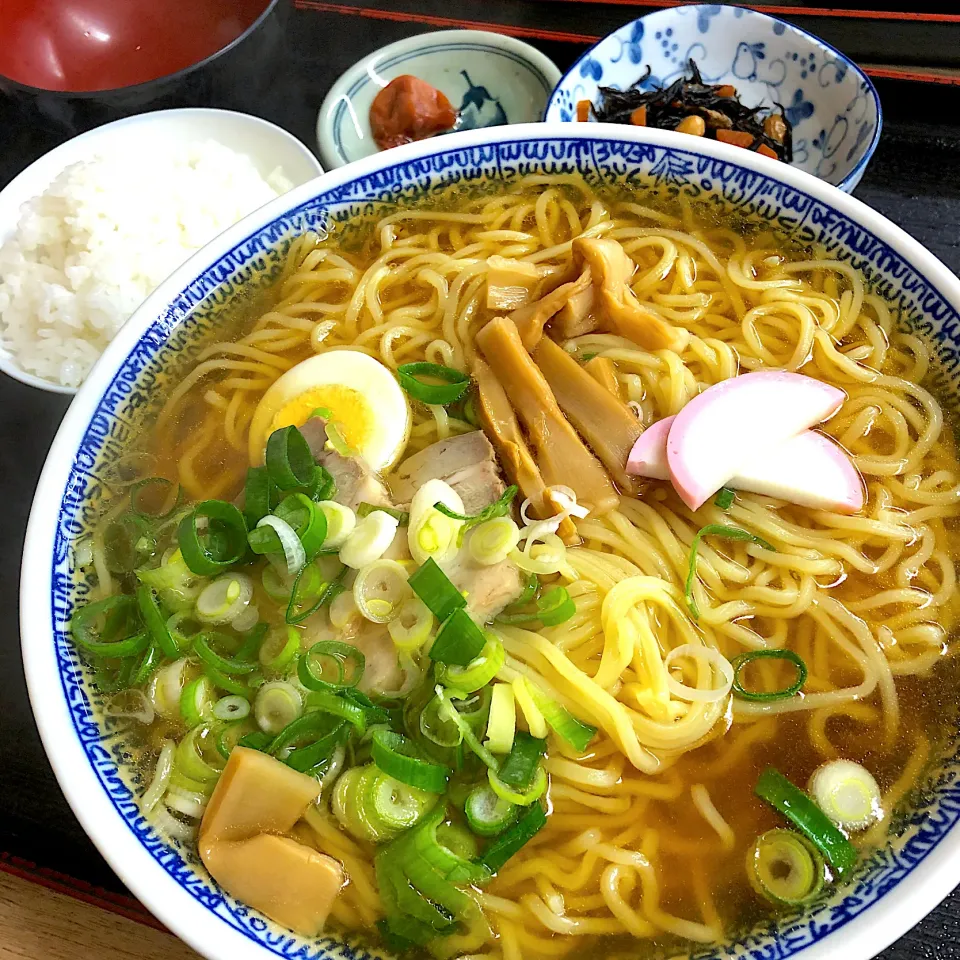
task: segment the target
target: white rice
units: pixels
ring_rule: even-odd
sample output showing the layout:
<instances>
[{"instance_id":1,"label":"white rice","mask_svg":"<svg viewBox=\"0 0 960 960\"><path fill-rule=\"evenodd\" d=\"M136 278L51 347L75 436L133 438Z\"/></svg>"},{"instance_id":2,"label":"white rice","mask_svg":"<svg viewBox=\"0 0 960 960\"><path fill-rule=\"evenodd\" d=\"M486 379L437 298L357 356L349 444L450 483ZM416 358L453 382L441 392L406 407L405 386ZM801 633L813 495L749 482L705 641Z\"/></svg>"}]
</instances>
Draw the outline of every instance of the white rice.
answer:
<instances>
[{"instance_id":1,"label":"white rice","mask_svg":"<svg viewBox=\"0 0 960 960\"><path fill-rule=\"evenodd\" d=\"M0 348L10 353L19 368L65 386L78 386L114 335L151 291L191 254L236 221L292 186L278 170L264 180L249 157L212 140L175 147L151 148L96 158L67 167L42 195L24 203L15 235L0 247Z\"/></svg>"}]
</instances>

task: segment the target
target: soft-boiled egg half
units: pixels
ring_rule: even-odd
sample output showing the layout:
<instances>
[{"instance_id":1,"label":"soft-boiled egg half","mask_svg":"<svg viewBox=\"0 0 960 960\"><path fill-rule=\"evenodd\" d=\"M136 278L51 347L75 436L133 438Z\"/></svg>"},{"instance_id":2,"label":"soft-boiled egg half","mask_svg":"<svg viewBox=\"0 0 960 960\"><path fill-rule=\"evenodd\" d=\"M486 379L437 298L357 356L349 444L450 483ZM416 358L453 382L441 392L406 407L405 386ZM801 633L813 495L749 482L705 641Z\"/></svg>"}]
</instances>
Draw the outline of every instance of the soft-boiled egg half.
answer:
<instances>
[{"instance_id":1,"label":"soft-boiled egg half","mask_svg":"<svg viewBox=\"0 0 960 960\"><path fill-rule=\"evenodd\" d=\"M386 470L398 460L408 440L411 416L406 396L391 371L383 364L364 353L354 350L334 350L310 358L295 365L271 385L258 404L251 425L249 437L249 454L252 465L263 464L267 439L274 431L290 425L301 427L319 407L329 410L346 443L358 452L372 470L378 472Z\"/></svg>"}]
</instances>

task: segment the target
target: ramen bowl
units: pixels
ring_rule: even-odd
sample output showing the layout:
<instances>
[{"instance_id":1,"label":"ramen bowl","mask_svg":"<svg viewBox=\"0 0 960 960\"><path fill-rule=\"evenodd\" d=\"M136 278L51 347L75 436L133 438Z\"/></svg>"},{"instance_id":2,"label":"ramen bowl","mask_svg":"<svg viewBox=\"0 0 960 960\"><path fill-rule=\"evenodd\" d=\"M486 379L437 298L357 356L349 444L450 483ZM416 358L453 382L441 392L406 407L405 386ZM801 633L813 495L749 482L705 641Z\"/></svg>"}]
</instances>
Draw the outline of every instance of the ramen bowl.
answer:
<instances>
[{"instance_id":1,"label":"ramen bowl","mask_svg":"<svg viewBox=\"0 0 960 960\"><path fill-rule=\"evenodd\" d=\"M600 87L630 88L650 68L641 86L645 90L666 87L689 72L689 60L695 60L706 83L732 85L747 106L781 107L793 128L793 165L851 193L859 181L878 143L882 121L879 97L869 77L850 59L823 40L794 25L764 13L737 6L713 4L688 4L657 11L636 19L603 38L571 67L551 94L544 120L573 121L578 100L597 102Z\"/></svg>"},{"instance_id":2,"label":"ramen bowl","mask_svg":"<svg viewBox=\"0 0 960 960\"><path fill-rule=\"evenodd\" d=\"M818 244L862 273L892 304L902 323L917 327L943 365L937 393L955 410L960 398L960 281L916 241L871 209L808 174L721 144L656 130L557 124L478 130L402 147L323 175L268 204L222 234L168 278L120 331L75 398L55 439L40 480L28 528L21 580L21 628L25 669L38 728L58 780L79 821L122 880L161 921L203 955L214 960L266 960L270 957L345 958L356 956L356 947L333 936L305 941L221 891L188 848L162 835L141 813L136 799L143 788L117 728L101 721L100 702L67 632L72 611L88 590L75 546L95 521L94 500L122 454L124 441L153 410L157 380L184 356L241 289L264 283L277 274L292 238L306 230L347 223L380 203L405 204L453 185L466 189L484 179L511 182L522 176L579 174L596 188L659 189L771 223L806 246ZM783 914L732 943L697 952L702 957L801 956L807 960L867 960L918 921L957 883L956 860L960 852L960 738L955 730L915 799L897 815L889 844L867 855L849 882L826 890L806 908Z\"/></svg>"}]
</instances>

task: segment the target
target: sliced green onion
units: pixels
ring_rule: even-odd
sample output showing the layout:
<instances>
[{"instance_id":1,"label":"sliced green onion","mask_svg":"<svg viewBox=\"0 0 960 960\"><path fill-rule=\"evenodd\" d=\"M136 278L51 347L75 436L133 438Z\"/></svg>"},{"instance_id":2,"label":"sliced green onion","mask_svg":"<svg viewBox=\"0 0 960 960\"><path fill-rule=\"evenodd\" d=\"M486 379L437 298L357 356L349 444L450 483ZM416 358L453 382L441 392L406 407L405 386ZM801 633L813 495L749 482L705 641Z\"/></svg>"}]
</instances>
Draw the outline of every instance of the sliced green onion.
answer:
<instances>
[{"instance_id":1,"label":"sliced green onion","mask_svg":"<svg viewBox=\"0 0 960 960\"><path fill-rule=\"evenodd\" d=\"M245 719L222 723L216 733L216 747L223 759L228 759L232 751L243 737L254 732L252 718L248 715Z\"/></svg>"},{"instance_id":2,"label":"sliced green onion","mask_svg":"<svg viewBox=\"0 0 960 960\"><path fill-rule=\"evenodd\" d=\"M285 619L288 624L297 624L308 618L322 606L331 602L344 589L341 580L347 571L347 567L342 567L337 577L332 581L321 580L322 575L314 563L307 563L301 569L294 580L285 615Z\"/></svg>"},{"instance_id":3,"label":"sliced green onion","mask_svg":"<svg viewBox=\"0 0 960 960\"><path fill-rule=\"evenodd\" d=\"M131 487L130 494L131 511L137 516L153 520L164 520L173 515L180 503L182 492L180 486L162 477L151 477L137 482ZM146 499L155 501L160 498L159 509L151 509L143 503L145 492L148 492ZM168 504L168 508L163 510Z\"/></svg>"},{"instance_id":4,"label":"sliced green onion","mask_svg":"<svg viewBox=\"0 0 960 960\"><path fill-rule=\"evenodd\" d=\"M735 491L728 487L723 487L717 494L714 501L715 505L722 510L728 510L733 504L735 497Z\"/></svg>"},{"instance_id":5,"label":"sliced green onion","mask_svg":"<svg viewBox=\"0 0 960 960\"><path fill-rule=\"evenodd\" d=\"M515 824L504 832L487 850L481 859L481 863L492 873L497 873L511 857L515 855L546 824L547 816L541 804L533 804Z\"/></svg>"},{"instance_id":6,"label":"sliced green onion","mask_svg":"<svg viewBox=\"0 0 960 960\"><path fill-rule=\"evenodd\" d=\"M806 837L785 829L772 829L756 839L747 854L747 874L752 886L764 898L777 904L796 906L813 899L822 889L824 882L824 862L818 850Z\"/></svg>"},{"instance_id":7,"label":"sliced green onion","mask_svg":"<svg viewBox=\"0 0 960 960\"><path fill-rule=\"evenodd\" d=\"M517 805L498 796L488 784L483 784L474 788L467 797L464 808L464 812L470 827L477 835L489 838L500 834L517 819L521 808Z\"/></svg>"},{"instance_id":8,"label":"sliced green onion","mask_svg":"<svg viewBox=\"0 0 960 960\"><path fill-rule=\"evenodd\" d=\"M242 573L232 572L220 576L207 585L197 597L195 608L197 619L208 624L222 624L231 623L247 609L253 597L253 583L249 577Z\"/></svg>"},{"instance_id":9,"label":"sliced green onion","mask_svg":"<svg viewBox=\"0 0 960 960\"><path fill-rule=\"evenodd\" d=\"M482 509L478 514L468 515L457 513L443 503L439 501L434 504L434 509L452 519L463 521L464 525L461 531L461 539L465 532L473 527L495 518L503 517L509 512L510 506L519 489L516 485L511 485L505 489L504 493L493 503Z\"/></svg>"},{"instance_id":10,"label":"sliced green onion","mask_svg":"<svg viewBox=\"0 0 960 960\"><path fill-rule=\"evenodd\" d=\"M397 520L399 526L405 526L409 524L409 512L383 505L378 505L367 502L362 502L358 505L357 512L357 516L363 518L375 512L383 512Z\"/></svg>"},{"instance_id":11,"label":"sliced green onion","mask_svg":"<svg viewBox=\"0 0 960 960\"><path fill-rule=\"evenodd\" d=\"M576 612L576 605L566 588L558 586L547 591L536 600L536 612L518 613L503 612L496 618L497 622L512 625L538 621L545 626L556 626L572 618Z\"/></svg>"},{"instance_id":12,"label":"sliced green onion","mask_svg":"<svg viewBox=\"0 0 960 960\"><path fill-rule=\"evenodd\" d=\"M539 765L540 760L546 749L546 741L532 736L524 731L516 731L512 750L502 763L497 773L499 780L508 786L523 789L529 786Z\"/></svg>"},{"instance_id":13,"label":"sliced green onion","mask_svg":"<svg viewBox=\"0 0 960 960\"><path fill-rule=\"evenodd\" d=\"M264 467L256 467L248 469L244 491L244 506L243 510L248 528L252 530L263 517L272 512L279 499L279 490L271 478L268 469Z\"/></svg>"},{"instance_id":14,"label":"sliced green onion","mask_svg":"<svg viewBox=\"0 0 960 960\"><path fill-rule=\"evenodd\" d=\"M250 703L246 698L236 695L230 695L217 700L212 709L213 716L220 720L226 721L241 720L247 717L250 712Z\"/></svg>"},{"instance_id":15,"label":"sliced green onion","mask_svg":"<svg viewBox=\"0 0 960 960\"><path fill-rule=\"evenodd\" d=\"M516 706L513 685L506 683L495 683L492 688L490 708L486 733L485 746L494 754L507 754L511 751L516 731Z\"/></svg>"},{"instance_id":16,"label":"sliced green onion","mask_svg":"<svg viewBox=\"0 0 960 960\"><path fill-rule=\"evenodd\" d=\"M208 500L200 503L180 522L178 530L179 548L186 565L192 572L201 576L212 576L239 562L247 551L247 529L243 516L237 507L224 501ZM208 522L207 530L201 535L196 522L205 518Z\"/></svg>"},{"instance_id":17,"label":"sliced green onion","mask_svg":"<svg viewBox=\"0 0 960 960\"><path fill-rule=\"evenodd\" d=\"M137 589L136 595L139 608L145 624L153 641L160 649L166 658L173 660L180 656L180 651L169 631L166 620L160 609L151 587L142 583Z\"/></svg>"},{"instance_id":18,"label":"sliced green onion","mask_svg":"<svg viewBox=\"0 0 960 960\"><path fill-rule=\"evenodd\" d=\"M558 735L579 753L583 753L596 734L597 728L576 718L563 706L548 696L533 682L523 677L525 686L547 723Z\"/></svg>"},{"instance_id":19,"label":"sliced green onion","mask_svg":"<svg viewBox=\"0 0 960 960\"><path fill-rule=\"evenodd\" d=\"M263 642L259 647L258 658L264 669L273 673L278 673L286 669L293 661L300 649L300 633L290 625L282 625L271 628Z\"/></svg>"},{"instance_id":20,"label":"sliced green onion","mask_svg":"<svg viewBox=\"0 0 960 960\"><path fill-rule=\"evenodd\" d=\"M203 785L218 779L223 766L218 753L214 753L218 766L211 764L204 756L204 745L208 744L213 748L211 729L205 725L195 725L184 736L177 747L174 780L177 773L189 778L203 789ZM196 788L192 785L186 785L187 789Z\"/></svg>"},{"instance_id":21,"label":"sliced green onion","mask_svg":"<svg viewBox=\"0 0 960 960\"><path fill-rule=\"evenodd\" d=\"M138 580L151 586L158 591L161 600L165 606L176 612L184 612L193 608L194 603L202 588L199 578L189 569L180 550L176 549L155 568L138 568L135 572Z\"/></svg>"},{"instance_id":22,"label":"sliced green onion","mask_svg":"<svg viewBox=\"0 0 960 960\"><path fill-rule=\"evenodd\" d=\"M340 717L348 722L361 734L366 731L368 719L368 711L366 705L358 703L337 694L329 690L313 691L308 694L306 703L309 710L316 710Z\"/></svg>"},{"instance_id":23,"label":"sliced green onion","mask_svg":"<svg viewBox=\"0 0 960 960\"><path fill-rule=\"evenodd\" d=\"M463 740L474 754L478 756L490 770L498 770L499 762L487 748L479 740L468 722L450 701L449 696L441 685L437 685L435 689L441 704L438 714L442 719L449 719L458 726Z\"/></svg>"},{"instance_id":24,"label":"sliced green onion","mask_svg":"<svg viewBox=\"0 0 960 960\"><path fill-rule=\"evenodd\" d=\"M388 730L381 729L374 732L372 744L372 757L377 766L386 773L405 784L433 793L439 794L444 792L451 773L447 767L430 762L419 756L413 743L401 735Z\"/></svg>"},{"instance_id":25,"label":"sliced green onion","mask_svg":"<svg viewBox=\"0 0 960 960\"><path fill-rule=\"evenodd\" d=\"M333 413L329 408L323 407L316 407L309 415L307 419L312 419L318 417L327 420L332 419Z\"/></svg>"},{"instance_id":26,"label":"sliced green onion","mask_svg":"<svg viewBox=\"0 0 960 960\"><path fill-rule=\"evenodd\" d=\"M757 544L771 551L775 551L775 547L761 537L736 527L716 524L709 524L700 529L695 536L691 545L688 562L688 569L684 592L686 601L691 614L694 619L699 619L699 610L693 595L693 586L696 575L697 554L699 545L703 538L707 536L714 536L733 541L746 541Z\"/></svg>"},{"instance_id":27,"label":"sliced green onion","mask_svg":"<svg viewBox=\"0 0 960 960\"><path fill-rule=\"evenodd\" d=\"M418 723L421 734L431 742L441 747L448 748L457 747L462 741L462 734L458 725L446 715L440 717L440 712L445 702L435 696L429 701L420 714Z\"/></svg>"},{"instance_id":28,"label":"sliced green onion","mask_svg":"<svg viewBox=\"0 0 960 960\"><path fill-rule=\"evenodd\" d=\"M735 697L744 700L758 702L769 702L787 699L797 694L802 688L808 676L806 664L799 655L790 650L782 649L755 649L739 654L729 662L735 671L731 689ZM786 661L795 667L796 675L794 682L781 690L768 692L754 691L744 688L740 677L743 670L749 663L762 659L776 659Z\"/></svg>"},{"instance_id":29,"label":"sliced green onion","mask_svg":"<svg viewBox=\"0 0 960 960\"><path fill-rule=\"evenodd\" d=\"M212 711L215 700L210 680L205 676L200 676L184 686L180 697L180 715L188 728L195 728L212 716Z\"/></svg>"},{"instance_id":30,"label":"sliced green onion","mask_svg":"<svg viewBox=\"0 0 960 960\"><path fill-rule=\"evenodd\" d=\"M308 558L315 556L324 544L327 533L326 514L311 499L302 493L290 493L279 503L273 512L275 516L287 522L294 530L301 542Z\"/></svg>"},{"instance_id":31,"label":"sliced green onion","mask_svg":"<svg viewBox=\"0 0 960 960\"><path fill-rule=\"evenodd\" d=\"M441 662L438 667L437 678L444 685L466 693L471 693L485 686L494 678L504 664L505 655L502 643L495 634L487 632L485 644L479 655L465 666L451 665Z\"/></svg>"},{"instance_id":32,"label":"sliced green onion","mask_svg":"<svg viewBox=\"0 0 960 960\"><path fill-rule=\"evenodd\" d=\"M358 454L357 450L348 443L342 432L340 425L329 420L324 427L329 447L339 455L345 458L356 457Z\"/></svg>"},{"instance_id":33,"label":"sliced green onion","mask_svg":"<svg viewBox=\"0 0 960 960\"><path fill-rule=\"evenodd\" d=\"M353 531L357 522L357 515L348 507L332 500L318 501L317 506L323 513L327 526L327 533L323 544L324 548L339 549ZM360 504L361 511L365 504ZM367 514L359 514L363 517Z\"/></svg>"},{"instance_id":34,"label":"sliced green onion","mask_svg":"<svg viewBox=\"0 0 960 960\"><path fill-rule=\"evenodd\" d=\"M336 484L332 475L326 468L318 464L314 468L310 482L301 489L310 499L316 502L330 501L335 496L337 491Z\"/></svg>"},{"instance_id":35,"label":"sliced green onion","mask_svg":"<svg viewBox=\"0 0 960 960\"><path fill-rule=\"evenodd\" d=\"M145 682L163 657L163 656L157 644L151 641L133 674L131 675L130 682L130 687L138 687Z\"/></svg>"},{"instance_id":36,"label":"sliced green onion","mask_svg":"<svg viewBox=\"0 0 960 960\"><path fill-rule=\"evenodd\" d=\"M513 549L517 547L520 537L520 531L515 521L505 516L487 520L476 527L468 543L468 549L472 558L481 565L490 566L503 562Z\"/></svg>"},{"instance_id":37,"label":"sliced green onion","mask_svg":"<svg viewBox=\"0 0 960 960\"><path fill-rule=\"evenodd\" d=\"M405 872L412 884L429 896L433 890L438 893L437 902L443 902L452 912L458 908L446 898L433 881L432 873L451 883L480 883L489 879L489 874L485 867L475 862L477 847L475 838L467 831L458 825L445 823L446 812L443 806L437 806L417 827L398 842L397 846L404 851L403 858ZM426 882L431 884L431 890L425 887Z\"/></svg>"},{"instance_id":38,"label":"sliced green onion","mask_svg":"<svg viewBox=\"0 0 960 960\"><path fill-rule=\"evenodd\" d=\"M436 637L429 651L430 659L441 663L467 666L480 654L487 642L483 631L462 607L453 611L440 626Z\"/></svg>"},{"instance_id":39,"label":"sliced green onion","mask_svg":"<svg viewBox=\"0 0 960 960\"><path fill-rule=\"evenodd\" d=\"M448 405L460 399L470 386L470 379L466 374L452 368L427 362L415 362L402 365L397 369L397 377L402 388L413 398L429 405ZM424 383L418 377L427 377L446 382L442 384Z\"/></svg>"},{"instance_id":40,"label":"sliced green onion","mask_svg":"<svg viewBox=\"0 0 960 960\"><path fill-rule=\"evenodd\" d=\"M298 676L302 685L308 689L316 691L354 687L359 683L365 668L365 656L357 647L338 641L329 640L316 643L300 657L298 664ZM334 672L332 676L324 670L325 665L332 666ZM345 669L348 664L352 664L352 670Z\"/></svg>"},{"instance_id":41,"label":"sliced green onion","mask_svg":"<svg viewBox=\"0 0 960 960\"><path fill-rule=\"evenodd\" d=\"M303 709L303 702L299 691L290 683L278 680L265 683L258 689L254 703L254 713L257 724L261 731L272 736L277 735L301 716Z\"/></svg>"},{"instance_id":42,"label":"sliced green onion","mask_svg":"<svg viewBox=\"0 0 960 960\"><path fill-rule=\"evenodd\" d=\"M251 694L251 689L248 684L227 674L222 672L215 667L209 664L205 664L204 669L204 673L217 688L229 693L248 698ZM254 675L252 674L247 678L252 680Z\"/></svg>"},{"instance_id":43,"label":"sliced green onion","mask_svg":"<svg viewBox=\"0 0 960 960\"><path fill-rule=\"evenodd\" d=\"M409 585L429 609L439 620L444 621L456 610L466 605L466 599L447 577L432 558L428 558L409 578Z\"/></svg>"},{"instance_id":44,"label":"sliced green onion","mask_svg":"<svg viewBox=\"0 0 960 960\"><path fill-rule=\"evenodd\" d=\"M395 618L389 621L388 630L395 647L402 652L412 653L419 649L430 636L435 622L433 615L419 597L411 597L402 603Z\"/></svg>"},{"instance_id":45,"label":"sliced green onion","mask_svg":"<svg viewBox=\"0 0 960 960\"><path fill-rule=\"evenodd\" d=\"M379 559L359 570L353 586L353 593L358 610L367 620L377 623L386 623L396 618L405 599L409 598L408 572L397 560Z\"/></svg>"},{"instance_id":46,"label":"sliced green onion","mask_svg":"<svg viewBox=\"0 0 960 960\"><path fill-rule=\"evenodd\" d=\"M769 767L760 774L754 792L788 819L809 839L824 856L841 878L848 874L857 861L857 850L839 829L811 799L773 767Z\"/></svg>"},{"instance_id":47,"label":"sliced green onion","mask_svg":"<svg viewBox=\"0 0 960 960\"><path fill-rule=\"evenodd\" d=\"M883 810L880 789L875 779L867 769L854 761L839 759L824 763L814 771L809 783L809 792L822 811L836 824L847 831L859 831L883 817Z\"/></svg>"},{"instance_id":48,"label":"sliced green onion","mask_svg":"<svg viewBox=\"0 0 960 960\"><path fill-rule=\"evenodd\" d=\"M546 791L548 784L547 774L542 765L537 765L531 783L526 787L514 788L502 781L494 770L489 768L487 772L490 786L497 795L507 801L522 806L528 806L541 798Z\"/></svg>"},{"instance_id":49,"label":"sliced green onion","mask_svg":"<svg viewBox=\"0 0 960 960\"><path fill-rule=\"evenodd\" d=\"M305 743L287 755L284 762L302 771L314 766L329 756L342 738L345 725L342 719L318 712L301 716L290 723L277 734L265 750L273 756L279 755L290 747Z\"/></svg>"},{"instance_id":50,"label":"sliced green onion","mask_svg":"<svg viewBox=\"0 0 960 960\"><path fill-rule=\"evenodd\" d=\"M75 641L92 654L108 658L121 658L139 655L145 651L150 641L140 622L137 600L132 596L115 595L78 607L71 617L69 629ZM112 638L117 629L126 625L135 631L117 640ZM94 626L100 617L105 617L105 622L99 633Z\"/></svg>"},{"instance_id":51,"label":"sliced green onion","mask_svg":"<svg viewBox=\"0 0 960 960\"><path fill-rule=\"evenodd\" d=\"M437 795L406 784L393 777L379 771L369 782L370 797L374 814L385 827L392 831L401 831L411 827L421 820L437 801Z\"/></svg>"},{"instance_id":52,"label":"sliced green onion","mask_svg":"<svg viewBox=\"0 0 960 960\"><path fill-rule=\"evenodd\" d=\"M381 558L393 541L398 527L396 519L382 511L376 511L359 521L340 549L339 556L342 563L354 569L359 569Z\"/></svg>"},{"instance_id":53,"label":"sliced green onion","mask_svg":"<svg viewBox=\"0 0 960 960\"><path fill-rule=\"evenodd\" d=\"M267 440L265 456L266 466L270 477L280 490L287 490L308 486L314 481L315 461L307 442L297 427L291 425L273 432Z\"/></svg>"},{"instance_id":54,"label":"sliced green onion","mask_svg":"<svg viewBox=\"0 0 960 960\"><path fill-rule=\"evenodd\" d=\"M256 668L256 664L251 661L223 656L213 649L212 643L223 643L228 639L225 635L211 631L199 634L194 638L193 649L197 656L207 665L227 676L249 674Z\"/></svg>"}]
</instances>

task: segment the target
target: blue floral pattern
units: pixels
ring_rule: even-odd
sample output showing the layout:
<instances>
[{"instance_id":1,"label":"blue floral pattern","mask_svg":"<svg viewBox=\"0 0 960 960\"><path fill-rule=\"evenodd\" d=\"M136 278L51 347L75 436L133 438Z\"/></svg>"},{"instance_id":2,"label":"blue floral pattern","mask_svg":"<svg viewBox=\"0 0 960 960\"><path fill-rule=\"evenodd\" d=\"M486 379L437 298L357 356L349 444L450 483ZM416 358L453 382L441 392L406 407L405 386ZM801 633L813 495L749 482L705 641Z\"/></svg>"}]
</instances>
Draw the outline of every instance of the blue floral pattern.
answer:
<instances>
[{"instance_id":1,"label":"blue floral pattern","mask_svg":"<svg viewBox=\"0 0 960 960\"><path fill-rule=\"evenodd\" d=\"M783 105L794 128L794 144L804 143L803 149L795 149L794 165L852 192L875 146L881 123L879 101L872 85L863 73L838 51L790 24L749 9L717 4L682 5L641 17L600 41L563 77L551 96L544 119L569 121L574 119L573 104L584 98L596 103L599 84L625 89L636 82L648 65L652 75L643 87L667 85L687 71L690 58L695 60L707 82L733 84L748 105Z\"/></svg>"},{"instance_id":2,"label":"blue floral pattern","mask_svg":"<svg viewBox=\"0 0 960 960\"><path fill-rule=\"evenodd\" d=\"M135 798L136 783L123 747L122 729L101 723L97 700L67 632L67 624L76 602L90 590L74 560L73 544L91 529L110 469L142 422L157 410L159 382L177 375L196 353L198 341L216 325L219 310L239 292L276 276L292 238L307 229L348 231L351 223L382 207L408 204L456 183L466 188L489 177L512 181L531 174L578 174L594 185L617 184L630 191L666 190L670 195L717 204L767 222L805 246L817 244L862 273L871 289L888 301L901 324L930 340L940 364L933 388L953 406L960 406L960 314L929 279L885 241L824 202L765 175L688 150L661 147L609 134L590 135L588 127L574 137L545 136L523 140L495 140L468 148L438 140L434 154L392 165L387 153L375 171L324 189L254 232L210 266L159 311L106 386L93 415L79 436L72 464L64 463L64 482L49 571L50 629L46 642L54 643L64 702L51 707L68 709L77 741L116 814L115 829L127 829L162 870L195 902L274 956L302 960L357 960L374 956L361 947L325 938L310 942L281 929L217 889L193 854L160 836L141 816ZM785 960L861 915L921 864L960 819L960 731L942 763L943 773L931 780L916 807L899 818L891 847L875 852L850 884L826 891L815 905L755 930L735 944L695 954L704 960Z\"/></svg>"}]
</instances>

